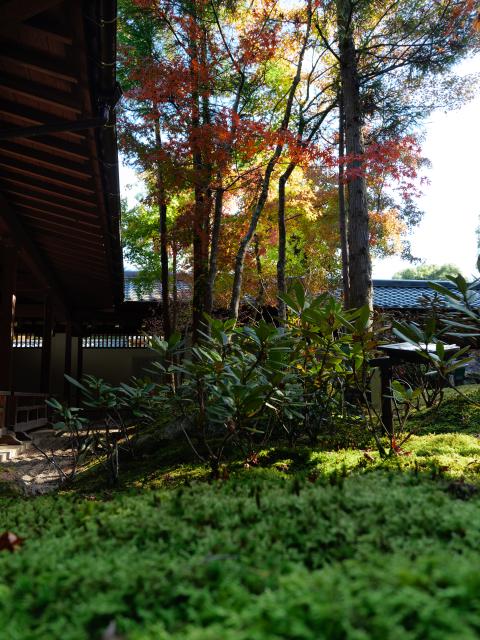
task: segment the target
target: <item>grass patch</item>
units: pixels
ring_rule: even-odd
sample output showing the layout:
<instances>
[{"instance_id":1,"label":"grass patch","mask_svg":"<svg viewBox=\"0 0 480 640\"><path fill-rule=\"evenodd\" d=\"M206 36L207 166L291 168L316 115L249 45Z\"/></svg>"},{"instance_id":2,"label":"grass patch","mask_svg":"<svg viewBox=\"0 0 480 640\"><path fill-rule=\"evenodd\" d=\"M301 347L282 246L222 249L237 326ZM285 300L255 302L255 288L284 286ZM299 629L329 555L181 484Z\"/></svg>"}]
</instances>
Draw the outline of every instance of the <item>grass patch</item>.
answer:
<instances>
[{"instance_id":1,"label":"grass patch","mask_svg":"<svg viewBox=\"0 0 480 640\"><path fill-rule=\"evenodd\" d=\"M282 638L475 638L480 631L480 578L475 566L480 538L478 527L479 497L460 501L446 479L433 480L419 473L399 473L393 469L360 474L319 477L312 482L302 477L285 478L266 468L236 473L227 481L194 484L169 490L117 493L112 500L70 495L3 501L0 529L10 528L27 541L16 554L0 554L0 629L9 640L84 640L98 637L112 619L130 640L228 638L234 640Z\"/></svg>"},{"instance_id":2,"label":"grass patch","mask_svg":"<svg viewBox=\"0 0 480 640\"><path fill-rule=\"evenodd\" d=\"M458 388L463 396L448 388L445 393L445 400L438 409L428 410L423 410L411 417L408 425L418 433L453 433L457 432L476 435L480 435L480 385L467 385Z\"/></svg>"},{"instance_id":3,"label":"grass patch","mask_svg":"<svg viewBox=\"0 0 480 640\"><path fill-rule=\"evenodd\" d=\"M0 635L11 640L98 640L113 619L125 640L296 640L343 639L349 640L474 639L480 636L480 577L477 567L480 542L480 491L480 441L474 434L475 411L452 398L443 409L442 419L469 410L469 427L460 433L428 433L412 437L404 447L404 454L382 462L375 451L271 447L257 452L259 464L246 468L244 460L231 459L226 480L209 481L209 470L198 463L184 442L144 447L135 460L123 465L120 486L111 490L91 468L71 491L30 499L0 495L0 531L11 530L26 540L17 553L0 552Z\"/></svg>"}]
</instances>

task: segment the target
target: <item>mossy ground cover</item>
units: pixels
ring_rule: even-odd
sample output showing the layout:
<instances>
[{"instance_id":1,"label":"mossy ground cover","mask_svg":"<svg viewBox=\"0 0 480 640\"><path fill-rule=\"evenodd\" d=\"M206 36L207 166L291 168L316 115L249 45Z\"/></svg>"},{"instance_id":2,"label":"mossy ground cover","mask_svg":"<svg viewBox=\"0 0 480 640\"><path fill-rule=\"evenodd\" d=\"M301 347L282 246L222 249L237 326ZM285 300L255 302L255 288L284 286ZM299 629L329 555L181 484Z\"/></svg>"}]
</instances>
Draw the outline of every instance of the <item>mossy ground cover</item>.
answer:
<instances>
[{"instance_id":1,"label":"mossy ground cover","mask_svg":"<svg viewBox=\"0 0 480 640\"><path fill-rule=\"evenodd\" d=\"M411 639L471 639L480 637L480 574L477 567L480 544L480 495L476 493L480 467L480 443L471 424L462 433L439 433L414 436L405 447L405 454L383 463L373 451L271 448L258 452L259 464L246 469L238 459L224 480L209 481L207 469L196 463L189 450L177 444L146 455L125 467L121 486L112 491L89 475L68 493L31 499L0 497L0 531L7 529L26 539L17 553L0 552L0 637L10 640L88 640L99 638L112 619L126 640L224 640Z\"/></svg>"}]
</instances>

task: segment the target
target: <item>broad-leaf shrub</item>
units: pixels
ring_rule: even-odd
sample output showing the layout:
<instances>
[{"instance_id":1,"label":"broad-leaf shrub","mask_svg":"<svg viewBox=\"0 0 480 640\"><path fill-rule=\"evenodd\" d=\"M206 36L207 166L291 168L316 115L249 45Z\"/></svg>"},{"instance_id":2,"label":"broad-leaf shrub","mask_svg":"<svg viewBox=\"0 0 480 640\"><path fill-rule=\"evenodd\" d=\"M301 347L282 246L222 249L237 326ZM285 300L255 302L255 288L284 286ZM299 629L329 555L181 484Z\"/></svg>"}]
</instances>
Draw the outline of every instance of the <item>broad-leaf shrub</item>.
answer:
<instances>
[{"instance_id":1,"label":"broad-leaf shrub","mask_svg":"<svg viewBox=\"0 0 480 640\"><path fill-rule=\"evenodd\" d=\"M209 461L216 473L226 447L233 445L245 450L246 455L259 444L265 444L273 436L284 436L293 444L300 437L307 436L313 443L320 436L334 436L339 424L345 430L359 430L364 438L373 436L382 455L387 453L381 441L382 423L371 402L370 386L373 370L369 363L377 343L369 325L369 310L344 311L340 303L332 296L322 295L314 299L308 299L300 285L283 298L290 311L290 322L285 328L261 322L255 326L236 326L234 322L207 318L208 326L200 341L189 348L176 336L168 342L156 340L151 344L159 355L155 367L160 380L156 388L158 406L169 421L178 421L198 455Z\"/></svg>"},{"instance_id":2,"label":"broad-leaf shrub","mask_svg":"<svg viewBox=\"0 0 480 640\"><path fill-rule=\"evenodd\" d=\"M155 368L169 384L158 384L159 404L165 414L181 423L188 437L193 436L198 443L198 454L208 459L214 471L218 470L218 466L226 446L232 442L244 448L246 455L255 442L267 441L272 433L293 420L303 420L301 409L304 401L299 374L292 365L292 337L285 331L263 322L254 327L246 326L236 327L232 320L222 321L208 317L208 330L199 343L188 349L180 342L170 344L157 340L152 345L160 355Z\"/></svg>"},{"instance_id":3,"label":"broad-leaf shrub","mask_svg":"<svg viewBox=\"0 0 480 640\"><path fill-rule=\"evenodd\" d=\"M378 341L374 336L370 327L370 314L368 308L351 311L344 310L340 302L332 296L324 294L313 299L306 297L301 286L297 285L293 290L293 295L284 295L283 299L290 311L290 321L289 330L295 345L295 364L302 374L301 378L306 401L302 427L308 434L313 442L322 434L334 434L340 424L354 429L361 425L363 432L374 436L380 451L384 453L377 431L380 421L371 401L370 386L374 369L369 364Z\"/></svg>"},{"instance_id":4,"label":"broad-leaf shrub","mask_svg":"<svg viewBox=\"0 0 480 640\"><path fill-rule=\"evenodd\" d=\"M457 286L454 291L437 283L430 283L430 287L445 298L446 306L437 315L429 318L422 328L415 323L393 322L393 331L398 337L414 346L425 361L426 372L422 387L422 395L427 406L431 406L443 400L442 388L446 386L453 386L452 382L456 373L472 361L469 355L470 343L480 335L480 295L478 291L478 280L469 285L462 275L447 277ZM453 351L445 348L447 343L457 339L467 345Z\"/></svg>"},{"instance_id":5,"label":"broad-leaf shrub","mask_svg":"<svg viewBox=\"0 0 480 640\"><path fill-rule=\"evenodd\" d=\"M123 448L133 452L132 441L139 433L139 424L151 421L154 410L155 396L153 392L155 387L153 383L135 379L129 385L124 383L117 387L88 374L80 382L66 375L67 380L81 391L83 406L78 408L66 406L54 398L47 400L47 404L53 409L56 420L52 425L57 432L68 436L73 460L71 477L75 475L78 464L82 464L90 456L95 458L105 466L113 483L119 479L119 450Z\"/></svg>"}]
</instances>

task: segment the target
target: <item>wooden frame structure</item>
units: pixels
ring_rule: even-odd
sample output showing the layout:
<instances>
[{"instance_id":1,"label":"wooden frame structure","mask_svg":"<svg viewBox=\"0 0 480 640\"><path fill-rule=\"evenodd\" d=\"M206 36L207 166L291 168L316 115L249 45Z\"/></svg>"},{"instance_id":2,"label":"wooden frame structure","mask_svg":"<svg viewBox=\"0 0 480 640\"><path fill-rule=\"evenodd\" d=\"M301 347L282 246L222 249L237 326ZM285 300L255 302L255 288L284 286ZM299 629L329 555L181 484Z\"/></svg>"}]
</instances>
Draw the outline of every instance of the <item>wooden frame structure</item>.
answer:
<instances>
[{"instance_id":1,"label":"wooden frame structure","mask_svg":"<svg viewBox=\"0 0 480 640\"><path fill-rule=\"evenodd\" d=\"M12 397L12 338L14 329L43 321L41 380L31 394L48 393L53 329L65 331L65 372L72 372L72 337L82 335L81 321L98 313L112 314L123 299L123 269L119 233L120 204L114 107L121 93L115 78L116 46L116 0L0 0L0 391L4 400ZM0 424L0 438L11 426L12 412L4 406ZM78 356L81 365L81 347Z\"/></svg>"}]
</instances>

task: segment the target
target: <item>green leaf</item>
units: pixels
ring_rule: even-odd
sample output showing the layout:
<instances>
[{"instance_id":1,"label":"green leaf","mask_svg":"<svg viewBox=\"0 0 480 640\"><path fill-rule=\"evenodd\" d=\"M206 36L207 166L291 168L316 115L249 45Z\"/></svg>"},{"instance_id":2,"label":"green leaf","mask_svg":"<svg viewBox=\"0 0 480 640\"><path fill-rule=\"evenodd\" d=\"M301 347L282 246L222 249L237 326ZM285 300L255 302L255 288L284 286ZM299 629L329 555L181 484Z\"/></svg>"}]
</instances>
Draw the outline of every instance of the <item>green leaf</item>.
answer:
<instances>
[{"instance_id":1,"label":"green leaf","mask_svg":"<svg viewBox=\"0 0 480 640\"><path fill-rule=\"evenodd\" d=\"M293 291L298 302L299 308L299 309L303 309L305 305L305 292L302 284L299 281L295 282L295 283L293 287Z\"/></svg>"},{"instance_id":2,"label":"green leaf","mask_svg":"<svg viewBox=\"0 0 480 640\"><path fill-rule=\"evenodd\" d=\"M169 338L167 344L168 345L168 349L171 349L178 345L182 338L181 333L177 331L175 331Z\"/></svg>"},{"instance_id":3,"label":"green leaf","mask_svg":"<svg viewBox=\"0 0 480 640\"><path fill-rule=\"evenodd\" d=\"M301 307L299 307L298 303L293 297L286 293L279 293L278 296L288 307L298 315L301 309Z\"/></svg>"},{"instance_id":4,"label":"green leaf","mask_svg":"<svg viewBox=\"0 0 480 640\"><path fill-rule=\"evenodd\" d=\"M71 384L76 387L80 389L86 393L88 393L88 389L81 383L67 374L64 374L65 379Z\"/></svg>"},{"instance_id":5,"label":"green leaf","mask_svg":"<svg viewBox=\"0 0 480 640\"><path fill-rule=\"evenodd\" d=\"M357 310L358 315L355 321L355 328L358 333L361 333L367 329L370 319L371 314L370 313L370 309L368 305L365 305Z\"/></svg>"}]
</instances>

